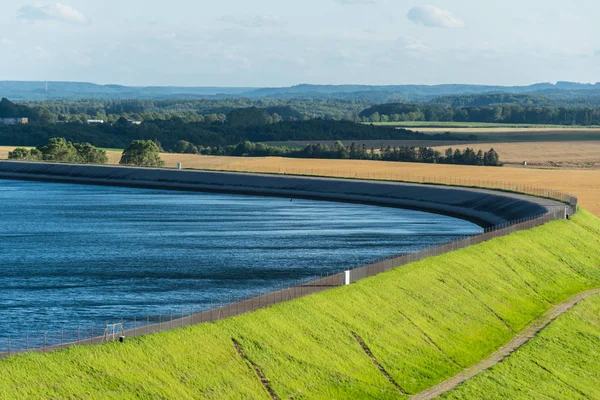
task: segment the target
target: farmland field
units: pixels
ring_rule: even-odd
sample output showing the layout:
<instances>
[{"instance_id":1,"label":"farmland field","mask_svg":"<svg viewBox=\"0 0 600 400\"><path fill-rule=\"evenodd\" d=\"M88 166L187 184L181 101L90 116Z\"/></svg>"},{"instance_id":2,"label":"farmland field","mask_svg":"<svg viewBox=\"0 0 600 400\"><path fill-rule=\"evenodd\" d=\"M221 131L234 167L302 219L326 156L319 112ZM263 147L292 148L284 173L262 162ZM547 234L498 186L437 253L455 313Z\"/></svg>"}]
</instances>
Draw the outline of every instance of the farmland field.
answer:
<instances>
[{"instance_id":1,"label":"farmland field","mask_svg":"<svg viewBox=\"0 0 600 400\"><path fill-rule=\"evenodd\" d=\"M508 341L546 311L576 293L600 286L600 254L596 251L600 243L600 221L583 210L569 221L556 221L532 230L520 232L465 249L409 265L354 284L226 320L101 346L73 348L47 355L29 354L0 361L0 398L82 398L91 393L100 398L269 398L251 366L237 354L232 339L239 343L245 354L262 372L278 397L345 398L403 398L402 393L414 394L434 385L481 360ZM397 385L393 385L375 366L356 338L368 345L372 354Z\"/></svg>"},{"instance_id":2,"label":"farmland field","mask_svg":"<svg viewBox=\"0 0 600 400\"><path fill-rule=\"evenodd\" d=\"M600 140L594 141L552 142L495 143L480 143L458 144L450 147L463 149L469 147L486 151L493 147L500 154L502 162L509 167L522 167L524 161L527 161L529 167L551 168L570 168L574 169L583 168L589 168L600 169ZM448 146L442 145L433 148L442 152L448 148Z\"/></svg>"},{"instance_id":3,"label":"farmland field","mask_svg":"<svg viewBox=\"0 0 600 400\"><path fill-rule=\"evenodd\" d=\"M443 397L449 399L469 399L476 398L499 399L534 398L551 398L596 399L600 398L600 322L600 295L596 295L582 302L566 314L560 317L536 337L501 363L466 382Z\"/></svg>"}]
</instances>

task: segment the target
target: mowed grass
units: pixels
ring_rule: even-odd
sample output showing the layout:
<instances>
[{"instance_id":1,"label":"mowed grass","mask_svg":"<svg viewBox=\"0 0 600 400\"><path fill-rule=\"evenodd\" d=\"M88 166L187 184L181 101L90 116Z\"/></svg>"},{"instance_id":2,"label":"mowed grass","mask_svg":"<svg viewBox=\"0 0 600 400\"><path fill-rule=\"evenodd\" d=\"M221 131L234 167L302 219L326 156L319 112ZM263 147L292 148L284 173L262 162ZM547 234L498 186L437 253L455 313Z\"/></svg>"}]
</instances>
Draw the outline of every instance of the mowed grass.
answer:
<instances>
[{"instance_id":1,"label":"mowed grass","mask_svg":"<svg viewBox=\"0 0 600 400\"><path fill-rule=\"evenodd\" d=\"M543 398L566 399L600 399L600 295L596 295L582 302L566 314L560 317L536 337L497 366L478 375L444 396L447 399L538 399Z\"/></svg>"},{"instance_id":2,"label":"mowed grass","mask_svg":"<svg viewBox=\"0 0 600 400\"><path fill-rule=\"evenodd\" d=\"M261 369L279 398L333 398L340 399L404 397L380 372L355 339L353 333L360 336L380 363L406 393L414 394L434 385L489 355L550 308L577 293L600 286L600 220L583 211L569 221L556 221L539 228L520 232L469 248L409 265L351 285L226 320L101 346L75 348L47 355L31 354L0 361L0 399L36 398L216 398L269 398L253 368L236 353L231 339L237 340L248 357Z\"/></svg>"}]
</instances>

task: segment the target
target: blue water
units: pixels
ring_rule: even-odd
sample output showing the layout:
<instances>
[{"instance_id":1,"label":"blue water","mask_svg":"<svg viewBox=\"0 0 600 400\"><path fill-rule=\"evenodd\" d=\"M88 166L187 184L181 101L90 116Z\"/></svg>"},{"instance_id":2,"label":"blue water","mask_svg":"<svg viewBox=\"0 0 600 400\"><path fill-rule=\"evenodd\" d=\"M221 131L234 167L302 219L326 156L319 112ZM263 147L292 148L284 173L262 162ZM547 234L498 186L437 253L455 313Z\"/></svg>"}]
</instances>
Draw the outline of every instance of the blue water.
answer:
<instances>
[{"instance_id":1,"label":"blue water","mask_svg":"<svg viewBox=\"0 0 600 400\"><path fill-rule=\"evenodd\" d=\"M406 210L360 205L278 198L183 192L0 180L0 318L3 327L0 333L0 353L10 335L13 348L23 346L25 332L29 332L31 342L38 342L44 331L56 341L60 330L89 329L93 323L99 332L107 321L141 319L151 316L196 312L224 299L238 299L324 274L336 272L397 254L417 251L425 246L448 241L457 236L479 233L482 229L472 223L448 217Z\"/></svg>"}]
</instances>

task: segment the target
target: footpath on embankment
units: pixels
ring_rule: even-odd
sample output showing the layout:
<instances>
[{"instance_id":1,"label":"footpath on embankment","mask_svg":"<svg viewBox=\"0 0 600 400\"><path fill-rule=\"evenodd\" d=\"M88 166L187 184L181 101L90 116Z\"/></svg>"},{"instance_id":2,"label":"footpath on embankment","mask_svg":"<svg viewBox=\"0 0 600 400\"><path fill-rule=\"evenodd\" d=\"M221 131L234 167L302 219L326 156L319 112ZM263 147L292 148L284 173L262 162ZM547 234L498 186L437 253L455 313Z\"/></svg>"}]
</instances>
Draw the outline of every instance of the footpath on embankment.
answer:
<instances>
[{"instance_id":1,"label":"footpath on embankment","mask_svg":"<svg viewBox=\"0 0 600 400\"><path fill-rule=\"evenodd\" d=\"M468 368L451 378L412 397L413 400L428 400L437 398L454 389L463 383L484 371L493 367L504 360L517 350L527 343L547 327L559 317L566 313L582 301L594 295L600 294L600 289L594 289L577 295L562 303L555 306L538 319L523 331L516 336L508 343L488 357L472 367Z\"/></svg>"},{"instance_id":2,"label":"footpath on embankment","mask_svg":"<svg viewBox=\"0 0 600 400\"><path fill-rule=\"evenodd\" d=\"M415 209L467 219L486 227L499 225L544 214L550 211L565 208L565 204L558 201L525 195L491 190L382 181L370 181L296 176L162 169L125 167L0 161L0 178L105 185L114 185L173 190L212 191L255 195L296 197L335 201L343 201ZM572 214L575 210L571 207L567 213Z\"/></svg>"}]
</instances>

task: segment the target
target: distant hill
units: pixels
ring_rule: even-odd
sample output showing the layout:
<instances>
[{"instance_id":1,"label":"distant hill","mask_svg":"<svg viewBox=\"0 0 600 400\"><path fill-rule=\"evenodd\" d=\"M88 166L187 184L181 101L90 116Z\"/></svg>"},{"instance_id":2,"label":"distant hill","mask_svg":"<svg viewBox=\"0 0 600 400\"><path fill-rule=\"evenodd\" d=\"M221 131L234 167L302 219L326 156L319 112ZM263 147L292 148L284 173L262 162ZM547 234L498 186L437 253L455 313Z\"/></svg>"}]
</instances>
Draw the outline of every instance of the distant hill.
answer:
<instances>
[{"instance_id":1,"label":"distant hill","mask_svg":"<svg viewBox=\"0 0 600 400\"><path fill-rule=\"evenodd\" d=\"M428 86L424 85L400 85L380 86L358 85L315 85L303 84L290 87L272 88L179 87L171 86L133 87L117 85L101 85L79 82L48 82L47 91L45 82L0 81L0 97L7 97L15 100L76 99L156 99L217 98L240 97L248 98L303 99L309 98L322 99L356 99L367 100L378 103L393 102L420 102L429 101L442 96L467 95L502 93L541 95L551 98L565 98L565 93L577 93L577 98L586 98L592 93L596 93L595 97L600 97L600 83L592 84L584 84L568 82L548 83L540 83L528 86L501 86L452 84Z\"/></svg>"},{"instance_id":2,"label":"distant hill","mask_svg":"<svg viewBox=\"0 0 600 400\"><path fill-rule=\"evenodd\" d=\"M226 97L235 96L253 90L252 88L230 88L208 87L133 87L117 85L99 85L91 83L75 82L48 82L48 88L46 92L46 82L22 81L0 81L0 97L6 97L16 100L30 100L63 99L73 100L94 98L103 99L158 99L181 98L193 98L216 97L221 96Z\"/></svg>"}]
</instances>

